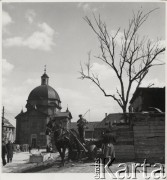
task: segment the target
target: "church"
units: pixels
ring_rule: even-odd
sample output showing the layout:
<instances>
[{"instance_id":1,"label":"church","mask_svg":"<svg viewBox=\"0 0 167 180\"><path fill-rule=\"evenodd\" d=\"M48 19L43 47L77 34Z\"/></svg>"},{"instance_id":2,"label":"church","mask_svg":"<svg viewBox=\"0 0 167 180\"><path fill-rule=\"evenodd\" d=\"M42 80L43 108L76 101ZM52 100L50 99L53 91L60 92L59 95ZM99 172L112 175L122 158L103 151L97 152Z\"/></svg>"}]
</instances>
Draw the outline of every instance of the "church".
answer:
<instances>
[{"instance_id":1,"label":"church","mask_svg":"<svg viewBox=\"0 0 167 180\"><path fill-rule=\"evenodd\" d=\"M45 68L44 73L41 77L41 85L33 89L29 94L26 106L26 112L21 111L15 118L16 118L16 143L21 144L28 144L34 147L40 146L40 148L45 148L50 142L50 140L46 134L46 125L51 119L57 121L57 122L61 122L66 129L69 129L70 124L72 117L71 113L69 112L68 107L66 111L67 112L61 112L62 107L61 106L61 101L59 96L57 92L50 86L49 85L49 77L46 73L46 69Z\"/></svg>"}]
</instances>

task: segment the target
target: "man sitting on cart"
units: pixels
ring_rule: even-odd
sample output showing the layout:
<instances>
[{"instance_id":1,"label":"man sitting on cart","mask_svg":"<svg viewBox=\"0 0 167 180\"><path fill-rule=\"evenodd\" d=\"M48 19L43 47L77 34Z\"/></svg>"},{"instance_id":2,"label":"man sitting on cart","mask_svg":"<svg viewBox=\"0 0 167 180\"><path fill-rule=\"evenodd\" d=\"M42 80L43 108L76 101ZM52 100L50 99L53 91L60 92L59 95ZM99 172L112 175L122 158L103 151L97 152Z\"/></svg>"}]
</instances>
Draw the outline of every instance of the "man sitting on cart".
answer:
<instances>
[{"instance_id":1,"label":"man sitting on cart","mask_svg":"<svg viewBox=\"0 0 167 180\"><path fill-rule=\"evenodd\" d=\"M83 118L81 114L79 116L80 119L77 121L78 130L81 141L85 142L85 131L86 125L88 122L87 123L86 119Z\"/></svg>"}]
</instances>

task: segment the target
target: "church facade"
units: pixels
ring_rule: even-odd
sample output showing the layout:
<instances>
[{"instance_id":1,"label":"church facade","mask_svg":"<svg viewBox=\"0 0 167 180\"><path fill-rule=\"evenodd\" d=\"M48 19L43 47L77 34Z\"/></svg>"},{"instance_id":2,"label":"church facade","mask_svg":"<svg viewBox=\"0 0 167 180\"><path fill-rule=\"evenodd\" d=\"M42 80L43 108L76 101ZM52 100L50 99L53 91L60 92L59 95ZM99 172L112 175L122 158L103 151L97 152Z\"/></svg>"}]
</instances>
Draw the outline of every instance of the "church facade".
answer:
<instances>
[{"instance_id":1,"label":"church facade","mask_svg":"<svg viewBox=\"0 0 167 180\"><path fill-rule=\"evenodd\" d=\"M45 70L44 74L41 77L41 85L33 89L29 94L26 106L26 112L21 111L15 118L16 118L16 143L21 144L28 144L34 147L40 146L41 148L45 148L50 142L50 141L46 134L46 125L49 121L53 119L59 123L63 124L64 128L69 129L70 124L72 117L71 113L67 110L66 112L61 112L62 107L61 106L61 101L59 96L57 92L50 86L49 85L49 78Z\"/></svg>"}]
</instances>

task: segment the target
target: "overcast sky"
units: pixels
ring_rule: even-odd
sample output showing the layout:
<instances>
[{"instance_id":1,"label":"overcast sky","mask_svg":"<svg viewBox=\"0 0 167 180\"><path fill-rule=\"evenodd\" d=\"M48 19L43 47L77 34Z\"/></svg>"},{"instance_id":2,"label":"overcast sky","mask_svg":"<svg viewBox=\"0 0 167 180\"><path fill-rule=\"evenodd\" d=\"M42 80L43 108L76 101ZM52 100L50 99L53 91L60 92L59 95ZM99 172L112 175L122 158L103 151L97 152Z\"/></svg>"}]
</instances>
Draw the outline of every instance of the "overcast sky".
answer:
<instances>
[{"instance_id":1,"label":"overcast sky","mask_svg":"<svg viewBox=\"0 0 167 180\"><path fill-rule=\"evenodd\" d=\"M10 119L18 114L22 108L26 111L25 105L29 94L32 89L41 84L41 76L43 73L45 63L47 66L47 73L50 78L49 83L58 93L62 102L63 111L67 109L67 104L73 116L73 121L78 120L78 114L84 114L89 108L91 112L86 114L85 118L90 121L99 121L103 119L106 113L116 113L122 111L113 99L105 97L97 87L87 80L79 80L80 62L87 62L87 53L91 50L93 55L99 55L99 45L96 37L83 18L85 16L92 18L92 11L96 15L100 14L102 19L106 22L109 32L114 32L120 27L121 29L120 34L127 27L128 21L132 16L133 13L140 9L147 12L155 8L160 8L152 13L139 32L140 36L148 36L153 42L158 39L165 40L165 3L108 3L3 3L2 21L3 41L2 45L3 49L3 71L2 98L6 113ZM93 64L93 69L99 73L104 87L110 92L114 92L118 85L113 76L113 72L104 64L94 59ZM165 78L165 66L158 66L150 71L143 83L142 86L147 86L154 81L154 87L160 87L164 86ZM162 55L160 58L165 59Z\"/></svg>"}]
</instances>

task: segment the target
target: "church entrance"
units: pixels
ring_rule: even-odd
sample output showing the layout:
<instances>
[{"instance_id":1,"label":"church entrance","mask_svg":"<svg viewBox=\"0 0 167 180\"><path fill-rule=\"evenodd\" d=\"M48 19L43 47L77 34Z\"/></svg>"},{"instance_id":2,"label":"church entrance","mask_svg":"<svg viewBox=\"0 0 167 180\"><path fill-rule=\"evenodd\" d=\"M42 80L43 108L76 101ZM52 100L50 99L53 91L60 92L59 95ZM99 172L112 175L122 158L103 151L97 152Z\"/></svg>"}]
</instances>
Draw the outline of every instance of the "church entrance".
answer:
<instances>
[{"instance_id":1,"label":"church entrance","mask_svg":"<svg viewBox=\"0 0 167 180\"><path fill-rule=\"evenodd\" d=\"M36 148L37 146L37 135L36 134L32 134L31 137L31 146L32 148Z\"/></svg>"}]
</instances>

